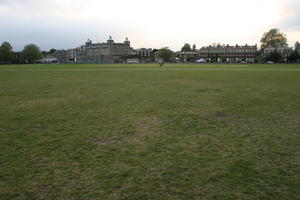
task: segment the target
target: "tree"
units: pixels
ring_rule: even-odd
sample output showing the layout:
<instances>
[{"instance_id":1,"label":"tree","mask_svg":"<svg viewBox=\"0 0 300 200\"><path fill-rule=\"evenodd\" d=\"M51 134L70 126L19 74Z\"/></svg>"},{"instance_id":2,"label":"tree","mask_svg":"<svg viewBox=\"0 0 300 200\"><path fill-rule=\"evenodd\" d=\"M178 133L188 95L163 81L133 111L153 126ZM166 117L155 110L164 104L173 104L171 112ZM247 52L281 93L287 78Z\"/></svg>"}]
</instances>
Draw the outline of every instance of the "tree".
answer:
<instances>
[{"instance_id":1,"label":"tree","mask_svg":"<svg viewBox=\"0 0 300 200\"><path fill-rule=\"evenodd\" d=\"M151 53L150 54L150 58L151 62L155 62L155 54L160 50L156 49L153 49Z\"/></svg>"},{"instance_id":2,"label":"tree","mask_svg":"<svg viewBox=\"0 0 300 200\"><path fill-rule=\"evenodd\" d=\"M193 44L192 51L195 52L196 52L196 46L197 45Z\"/></svg>"},{"instance_id":3,"label":"tree","mask_svg":"<svg viewBox=\"0 0 300 200\"><path fill-rule=\"evenodd\" d=\"M0 47L0 63L8 63L12 61L13 59L13 55L12 46L9 44L11 43L5 42L4 41Z\"/></svg>"},{"instance_id":4,"label":"tree","mask_svg":"<svg viewBox=\"0 0 300 200\"><path fill-rule=\"evenodd\" d=\"M255 55L255 62L258 63L264 63L266 61L264 56L263 56L261 51L257 51Z\"/></svg>"},{"instance_id":5,"label":"tree","mask_svg":"<svg viewBox=\"0 0 300 200\"><path fill-rule=\"evenodd\" d=\"M271 61L275 63L277 63L281 62L282 58L282 57L281 53L280 53L276 51L274 52L272 52L267 55L267 58L266 56L267 61Z\"/></svg>"},{"instance_id":6,"label":"tree","mask_svg":"<svg viewBox=\"0 0 300 200\"><path fill-rule=\"evenodd\" d=\"M183 47L181 49L182 52L187 52L192 51L190 44L186 43L185 43Z\"/></svg>"},{"instance_id":7,"label":"tree","mask_svg":"<svg viewBox=\"0 0 300 200\"><path fill-rule=\"evenodd\" d=\"M13 52L13 63L15 63L19 64L24 62L23 58L22 57L21 52Z\"/></svg>"},{"instance_id":8,"label":"tree","mask_svg":"<svg viewBox=\"0 0 300 200\"><path fill-rule=\"evenodd\" d=\"M285 34L280 32L280 30L278 29L272 29L269 31L264 33L263 37L261 39L261 48L274 47L283 47L287 46L287 39Z\"/></svg>"},{"instance_id":9,"label":"tree","mask_svg":"<svg viewBox=\"0 0 300 200\"><path fill-rule=\"evenodd\" d=\"M22 57L30 63L32 63L42 58L42 54L39 47L37 45L33 44L29 44L25 46L22 52Z\"/></svg>"},{"instance_id":10,"label":"tree","mask_svg":"<svg viewBox=\"0 0 300 200\"><path fill-rule=\"evenodd\" d=\"M45 56L49 53L46 51L41 51L42 55Z\"/></svg>"},{"instance_id":11,"label":"tree","mask_svg":"<svg viewBox=\"0 0 300 200\"><path fill-rule=\"evenodd\" d=\"M162 58L163 58L164 61L169 62L172 56L173 52L174 51L172 51L167 47L163 47L165 48L161 48L158 52L159 56Z\"/></svg>"},{"instance_id":12,"label":"tree","mask_svg":"<svg viewBox=\"0 0 300 200\"><path fill-rule=\"evenodd\" d=\"M293 63L297 62L300 58L299 52L296 50L294 50L288 57L288 62Z\"/></svg>"},{"instance_id":13,"label":"tree","mask_svg":"<svg viewBox=\"0 0 300 200\"><path fill-rule=\"evenodd\" d=\"M55 53L56 51L57 50L53 48L49 50L48 53L51 54Z\"/></svg>"},{"instance_id":14,"label":"tree","mask_svg":"<svg viewBox=\"0 0 300 200\"><path fill-rule=\"evenodd\" d=\"M295 44L294 50L295 49L296 51L300 51L300 43L297 41Z\"/></svg>"}]
</instances>

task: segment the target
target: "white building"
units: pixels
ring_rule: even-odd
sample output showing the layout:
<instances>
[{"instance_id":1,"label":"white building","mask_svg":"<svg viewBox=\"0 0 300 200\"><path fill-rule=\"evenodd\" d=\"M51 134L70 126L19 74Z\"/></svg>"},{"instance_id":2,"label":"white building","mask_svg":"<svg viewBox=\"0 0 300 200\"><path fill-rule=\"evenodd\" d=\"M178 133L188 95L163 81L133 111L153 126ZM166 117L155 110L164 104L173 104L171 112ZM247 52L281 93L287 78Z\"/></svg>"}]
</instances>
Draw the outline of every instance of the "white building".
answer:
<instances>
[{"instance_id":1,"label":"white building","mask_svg":"<svg viewBox=\"0 0 300 200\"><path fill-rule=\"evenodd\" d=\"M58 61L58 59L51 55L46 55L46 56L42 58L41 62L44 63L57 63Z\"/></svg>"}]
</instances>

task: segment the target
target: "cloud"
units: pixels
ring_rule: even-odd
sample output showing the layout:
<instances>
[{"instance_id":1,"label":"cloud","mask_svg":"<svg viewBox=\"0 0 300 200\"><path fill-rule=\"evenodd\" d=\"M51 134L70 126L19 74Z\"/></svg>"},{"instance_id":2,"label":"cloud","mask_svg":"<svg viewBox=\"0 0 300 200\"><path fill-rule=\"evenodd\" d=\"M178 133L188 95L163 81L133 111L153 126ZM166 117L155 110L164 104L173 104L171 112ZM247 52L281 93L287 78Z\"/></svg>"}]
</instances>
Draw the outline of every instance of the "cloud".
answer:
<instances>
[{"instance_id":1,"label":"cloud","mask_svg":"<svg viewBox=\"0 0 300 200\"><path fill-rule=\"evenodd\" d=\"M280 13L281 17L280 21L276 24L275 23L276 27L280 28L283 33L287 34L288 41L291 46L293 46L296 41L300 41L300 1L298 0L281 0L280 9Z\"/></svg>"},{"instance_id":2,"label":"cloud","mask_svg":"<svg viewBox=\"0 0 300 200\"><path fill-rule=\"evenodd\" d=\"M87 38L90 38L99 42L105 40L109 35L126 30L126 28L122 24L116 27L105 21L100 19L88 19L78 15L83 11L80 7L84 9L84 5L80 4L74 5L75 4L70 5L72 1L65 1L61 2L54 0L36 1L38 0L0 0L0 18L5 20L0 20L0 28L1 26L0 36L1 40L11 42L16 50L21 50L23 46L29 43L35 43L41 46L42 49L59 48L71 48L76 47L84 43Z\"/></svg>"},{"instance_id":3,"label":"cloud","mask_svg":"<svg viewBox=\"0 0 300 200\"><path fill-rule=\"evenodd\" d=\"M209 0L187 0L183 2L179 0L154 0L150 1L142 0L67 0L0 0L0 18L5 20L0 20L0 39L10 41L19 51L26 43L37 43L42 49L59 48L69 48L81 45L88 37L97 42L104 42L110 34L117 41L122 41L127 35L134 47L151 47L158 48L164 46L169 46L174 50L179 49L185 42L196 43L198 47L218 41L222 43L237 44L253 44L258 43L262 34L270 28L277 27L289 33L293 30L299 30L299 2L295 0Z\"/></svg>"}]
</instances>

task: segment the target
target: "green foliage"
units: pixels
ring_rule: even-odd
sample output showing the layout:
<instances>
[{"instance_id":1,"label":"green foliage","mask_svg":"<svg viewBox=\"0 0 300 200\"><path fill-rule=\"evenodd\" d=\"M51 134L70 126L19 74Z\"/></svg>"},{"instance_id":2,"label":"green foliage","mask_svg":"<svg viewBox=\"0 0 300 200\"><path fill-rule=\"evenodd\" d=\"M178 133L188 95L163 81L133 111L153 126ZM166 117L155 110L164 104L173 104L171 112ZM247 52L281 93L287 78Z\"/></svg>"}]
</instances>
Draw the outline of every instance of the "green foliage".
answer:
<instances>
[{"instance_id":1,"label":"green foliage","mask_svg":"<svg viewBox=\"0 0 300 200\"><path fill-rule=\"evenodd\" d=\"M154 62L155 60L155 53L153 52L150 53L150 58L151 62Z\"/></svg>"},{"instance_id":2,"label":"green foliage","mask_svg":"<svg viewBox=\"0 0 300 200\"><path fill-rule=\"evenodd\" d=\"M169 62L173 54L173 53L174 52L167 47L163 47L165 48L161 48L158 52L158 55L162 58L163 58L164 61Z\"/></svg>"},{"instance_id":3,"label":"green foliage","mask_svg":"<svg viewBox=\"0 0 300 200\"><path fill-rule=\"evenodd\" d=\"M272 47L283 47L287 46L287 39L285 34L280 32L280 30L278 29L271 29L271 30L265 33L261 39L261 48Z\"/></svg>"},{"instance_id":4,"label":"green foliage","mask_svg":"<svg viewBox=\"0 0 300 200\"><path fill-rule=\"evenodd\" d=\"M257 53L256 51L255 59L255 63L264 63L265 61L265 57L263 56L262 55L260 51L258 51Z\"/></svg>"},{"instance_id":5,"label":"green foliage","mask_svg":"<svg viewBox=\"0 0 300 200\"><path fill-rule=\"evenodd\" d=\"M192 51L196 52L196 46L197 45L193 44Z\"/></svg>"},{"instance_id":6,"label":"green foliage","mask_svg":"<svg viewBox=\"0 0 300 200\"><path fill-rule=\"evenodd\" d=\"M267 61L271 61L275 63L280 63L282 60L282 54L279 52L275 52L277 51L273 52L272 52L267 55L266 58Z\"/></svg>"},{"instance_id":7,"label":"green foliage","mask_svg":"<svg viewBox=\"0 0 300 200\"><path fill-rule=\"evenodd\" d=\"M191 47L189 43L185 43L183 47L181 49L182 52L188 52L192 51Z\"/></svg>"},{"instance_id":8,"label":"green foliage","mask_svg":"<svg viewBox=\"0 0 300 200\"><path fill-rule=\"evenodd\" d=\"M45 56L49 53L46 51L41 51L42 55Z\"/></svg>"},{"instance_id":9,"label":"green foliage","mask_svg":"<svg viewBox=\"0 0 300 200\"><path fill-rule=\"evenodd\" d=\"M53 48L49 50L48 53L48 54L52 54L56 52L56 49Z\"/></svg>"},{"instance_id":10,"label":"green foliage","mask_svg":"<svg viewBox=\"0 0 300 200\"><path fill-rule=\"evenodd\" d=\"M0 63L7 63L12 62L13 58L13 54L14 56L12 49L13 49L9 42L3 42L1 46L0 47Z\"/></svg>"},{"instance_id":11,"label":"green foliage","mask_svg":"<svg viewBox=\"0 0 300 200\"><path fill-rule=\"evenodd\" d=\"M29 63L33 63L37 60L38 60L42 58L42 54L39 47L37 45L33 44L29 44L25 46L22 52L22 56L25 61L26 59Z\"/></svg>"},{"instance_id":12,"label":"green foliage","mask_svg":"<svg viewBox=\"0 0 300 200\"><path fill-rule=\"evenodd\" d=\"M294 50L288 57L288 62L293 63L297 62L300 58L299 52L296 50Z\"/></svg>"},{"instance_id":13,"label":"green foliage","mask_svg":"<svg viewBox=\"0 0 300 200\"><path fill-rule=\"evenodd\" d=\"M298 51L300 50L300 43L297 41L295 44L295 45L294 49Z\"/></svg>"}]
</instances>

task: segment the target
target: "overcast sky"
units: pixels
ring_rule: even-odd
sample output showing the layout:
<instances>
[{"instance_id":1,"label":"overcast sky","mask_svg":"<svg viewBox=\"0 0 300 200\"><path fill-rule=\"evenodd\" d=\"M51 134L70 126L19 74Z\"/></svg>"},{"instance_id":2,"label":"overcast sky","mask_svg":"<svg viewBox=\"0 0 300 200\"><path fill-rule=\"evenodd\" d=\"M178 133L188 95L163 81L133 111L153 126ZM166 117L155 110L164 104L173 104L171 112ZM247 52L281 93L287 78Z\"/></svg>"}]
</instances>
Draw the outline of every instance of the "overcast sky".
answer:
<instances>
[{"instance_id":1,"label":"overcast sky","mask_svg":"<svg viewBox=\"0 0 300 200\"><path fill-rule=\"evenodd\" d=\"M7 41L11 43L15 50L21 50L27 43L35 43L43 50L49 50L50 48L63 49L73 48L82 45L89 38L94 42L105 42L110 34L116 42L123 42L126 36L131 41L131 45L135 48L145 47L152 48L169 47L173 50L179 50L184 43L194 43L199 47L218 42L226 44L258 44L263 33L272 28L278 28L287 35L289 44L293 45L300 37L300 0L183 0L104 0L0 0L0 42Z\"/></svg>"}]
</instances>

